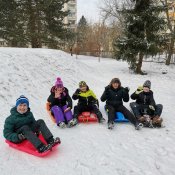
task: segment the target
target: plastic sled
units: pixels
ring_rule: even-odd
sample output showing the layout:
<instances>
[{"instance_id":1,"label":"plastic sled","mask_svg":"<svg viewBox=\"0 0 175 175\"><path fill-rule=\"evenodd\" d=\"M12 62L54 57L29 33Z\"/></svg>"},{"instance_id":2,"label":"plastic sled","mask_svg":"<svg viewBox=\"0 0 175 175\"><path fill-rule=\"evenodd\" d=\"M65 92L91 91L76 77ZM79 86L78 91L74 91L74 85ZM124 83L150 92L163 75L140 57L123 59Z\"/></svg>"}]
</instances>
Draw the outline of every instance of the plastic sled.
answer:
<instances>
[{"instance_id":1,"label":"plastic sled","mask_svg":"<svg viewBox=\"0 0 175 175\"><path fill-rule=\"evenodd\" d=\"M48 155L48 154L52 152L49 150L48 151L43 153L39 153L36 149L29 141L25 140L21 143L16 144L16 143L11 142L7 140L5 142L11 147L26 153L39 157L43 157ZM41 134L40 133L39 137L42 142L46 144L46 142ZM56 144L58 145L56 145L51 149L53 150L60 144Z\"/></svg>"},{"instance_id":2,"label":"plastic sled","mask_svg":"<svg viewBox=\"0 0 175 175\"><path fill-rule=\"evenodd\" d=\"M124 117L123 113L119 112L116 112L116 117L114 121L120 123L125 122L129 122L129 120ZM108 113L107 110L106 106L104 107L106 112L107 113Z\"/></svg>"},{"instance_id":3,"label":"plastic sled","mask_svg":"<svg viewBox=\"0 0 175 175\"><path fill-rule=\"evenodd\" d=\"M78 116L78 120L80 123L91 122L98 122L98 120L96 114L89 112L82 112L82 114Z\"/></svg>"},{"instance_id":4,"label":"plastic sled","mask_svg":"<svg viewBox=\"0 0 175 175\"><path fill-rule=\"evenodd\" d=\"M54 117L51 112L50 107L50 103L48 101L46 104L46 109L52 121L52 122L56 123L56 121Z\"/></svg>"},{"instance_id":5,"label":"plastic sled","mask_svg":"<svg viewBox=\"0 0 175 175\"><path fill-rule=\"evenodd\" d=\"M119 112L116 112L116 117L115 122L129 122L129 120L124 117L123 113Z\"/></svg>"}]
</instances>

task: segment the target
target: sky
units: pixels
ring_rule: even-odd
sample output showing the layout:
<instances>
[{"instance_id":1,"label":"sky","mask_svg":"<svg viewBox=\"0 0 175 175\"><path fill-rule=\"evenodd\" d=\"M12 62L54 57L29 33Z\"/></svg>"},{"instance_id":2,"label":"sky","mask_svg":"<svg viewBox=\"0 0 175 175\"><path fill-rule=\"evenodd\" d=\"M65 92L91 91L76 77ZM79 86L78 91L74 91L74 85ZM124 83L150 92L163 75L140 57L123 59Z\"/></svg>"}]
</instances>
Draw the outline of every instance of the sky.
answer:
<instances>
[{"instance_id":1,"label":"sky","mask_svg":"<svg viewBox=\"0 0 175 175\"><path fill-rule=\"evenodd\" d=\"M98 0L77 0L77 8L78 22L79 20L83 14L87 20L88 18L88 21L97 22L98 22L100 17L99 13L100 15L99 4L97 4L101 1Z\"/></svg>"}]
</instances>

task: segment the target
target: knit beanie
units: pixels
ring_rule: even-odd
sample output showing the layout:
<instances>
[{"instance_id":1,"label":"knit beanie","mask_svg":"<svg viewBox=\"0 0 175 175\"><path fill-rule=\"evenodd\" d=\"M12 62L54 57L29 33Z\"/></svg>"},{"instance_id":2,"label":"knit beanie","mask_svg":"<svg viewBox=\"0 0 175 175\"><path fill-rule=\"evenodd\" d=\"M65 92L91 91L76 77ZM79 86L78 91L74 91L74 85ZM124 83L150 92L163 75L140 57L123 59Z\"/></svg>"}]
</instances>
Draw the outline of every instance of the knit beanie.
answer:
<instances>
[{"instance_id":1,"label":"knit beanie","mask_svg":"<svg viewBox=\"0 0 175 175\"><path fill-rule=\"evenodd\" d=\"M148 87L150 90L151 86L151 81L150 80L146 80L143 85L143 87Z\"/></svg>"},{"instance_id":2,"label":"knit beanie","mask_svg":"<svg viewBox=\"0 0 175 175\"><path fill-rule=\"evenodd\" d=\"M63 83L60 77L58 77L55 83L55 86L58 87L63 88Z\"/></svg>"},{"instance_id":3,"label":"knit beanie","mask_svg":"<svg viewBox=\"0 0 175 175\"><path fill-rule=\"evenodd\" d=\"M18 105L26 103L24 104L28 105L26 106L29 107L29 102L28 98L27 98L23 95L21 95L16 101L16 107L18 107Z\"/></svg>"}]
</instances>

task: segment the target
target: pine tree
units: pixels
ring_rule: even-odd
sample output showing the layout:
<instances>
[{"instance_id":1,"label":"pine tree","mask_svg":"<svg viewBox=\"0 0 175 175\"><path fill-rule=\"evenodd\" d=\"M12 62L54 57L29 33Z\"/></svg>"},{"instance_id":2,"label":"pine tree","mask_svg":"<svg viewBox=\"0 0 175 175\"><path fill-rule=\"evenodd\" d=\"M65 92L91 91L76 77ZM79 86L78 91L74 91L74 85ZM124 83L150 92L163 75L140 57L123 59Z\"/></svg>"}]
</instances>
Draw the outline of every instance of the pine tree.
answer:
<instances>
[{"instance_id":1,"label":"pine tree","mask_svg":"<svg viewBox=\"0 0 175 175\"><path fill-rule=\"evenodd\" d=\"M83 16L82 16L78 23L77 30L77 43L80 50L83 51L86 43L87 37L87 32L89 25L88 27L88 23L85 17Z\"/></svg>"},{"instance_id":2,"label":"pine tree","mask_svg":"<svg viewBox=\"0 0 175 175\"><path fill-rule=\"evenodd\" d=\"M23 40L21 41L29 42L33 48L42 47L43 44L48 45L56 46L59 42L65 35L66 30L63 23L63 19L68 15L68 11L63 11L63 5L70 0L12 0L8 0L8 2L5 0L0 0L0 37L2 36L3 38L8 40L12 38L18 42L18 40Z\"/></svg>"},{"instance_id":3,"label":"pine tree","mask_svg":"<svg viewBox=\"0 0 175 175\"><path fill-rule=\"evenodd\" d=\"M23 18L22 14L17 2L14 0L0 0L0 38L2 38L6 40L9 46L14 47L21 46L25 46L26 41L25 34Z\"/></svg>"},{"instance_id":4,"label":"pine tree","mask_svg":"<svg viewBox=\"0 0 175 175\"><path fill-rule=\"evenodd\" d=\"M132 0L136 2L133 4L133 8L127 9L126 8L121 11L122 16L123 14L124 20L124 25L125 23L124 29L123 36L118 39L114 42L115 55L117 59L120 59L125 60L130 64L130 68L134 70L136 73L141 74L143 73L141 69L144 56L147 55L156 55L158 52L163 40L161 31L164 30L165 26L165 22L163 18L160 14L165 8L157 3L157 1L153 0Z\"/></svg>"}]
</instances>

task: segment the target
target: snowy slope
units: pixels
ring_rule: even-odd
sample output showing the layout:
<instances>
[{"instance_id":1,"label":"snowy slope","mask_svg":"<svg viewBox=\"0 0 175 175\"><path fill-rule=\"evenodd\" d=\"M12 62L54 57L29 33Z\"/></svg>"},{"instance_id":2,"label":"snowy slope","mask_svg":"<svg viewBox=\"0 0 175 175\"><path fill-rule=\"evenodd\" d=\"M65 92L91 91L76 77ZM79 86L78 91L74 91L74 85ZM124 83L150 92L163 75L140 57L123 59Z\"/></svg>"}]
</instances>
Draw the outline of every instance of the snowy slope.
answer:
<instances>
[{"instance_id":1,"label":"snowy slope","mask_svg":"<svg viewBox=\"0 0 175 175\"><path fill-rule=\"evenodd\" d=\"M0 48L0 115L1 113L0 128L2 133L5 118L9 115L9 110L15 103L16 98L22 94L26 95L29 99L31 108L36 118L43 118L55 136L59 136L63 142L56 153L44 158L38 158L18 151L8 147L4 142L2 134L0 136L1 140L0 149L0 171L1 175L57 175L114 175L174 175L175 171L174 167L175 163L175 147L174 102L175 96L174 92L175 82L175 70L173 66L168 68L164 67L164 65L152 63L144 63L144 68L149 74L144 76L129 74L127 63L103 58L99 64L97 58L81 56L77 59L61 51L41 49L27 49L5 48ZM156 103L164 103L164 110L162 114L166 128L158 129L143 129L137 132L131 124L118 124L113 131L109 131L106 125L95 124L87 125L81 124L74 128L61 130L52 123L47 114L45 108L45 104L51 87L54 83L57 76L62 77L65 85L69 89L71 96L80 80L85 80L93 91L100 97L105 87L113 77L120 77L123 86L128 86L131 88L130 93L134 92L138 85L142 85L145 80L150 79L152 82L152 88L155 94ZM100 108L105 118L107 117L103 109L104 103L100 103ZM161 74L161 69L167 69L169 73L165 75ZM124 104L128 107L129 103Z\"/></svg>"}]
</instances>

